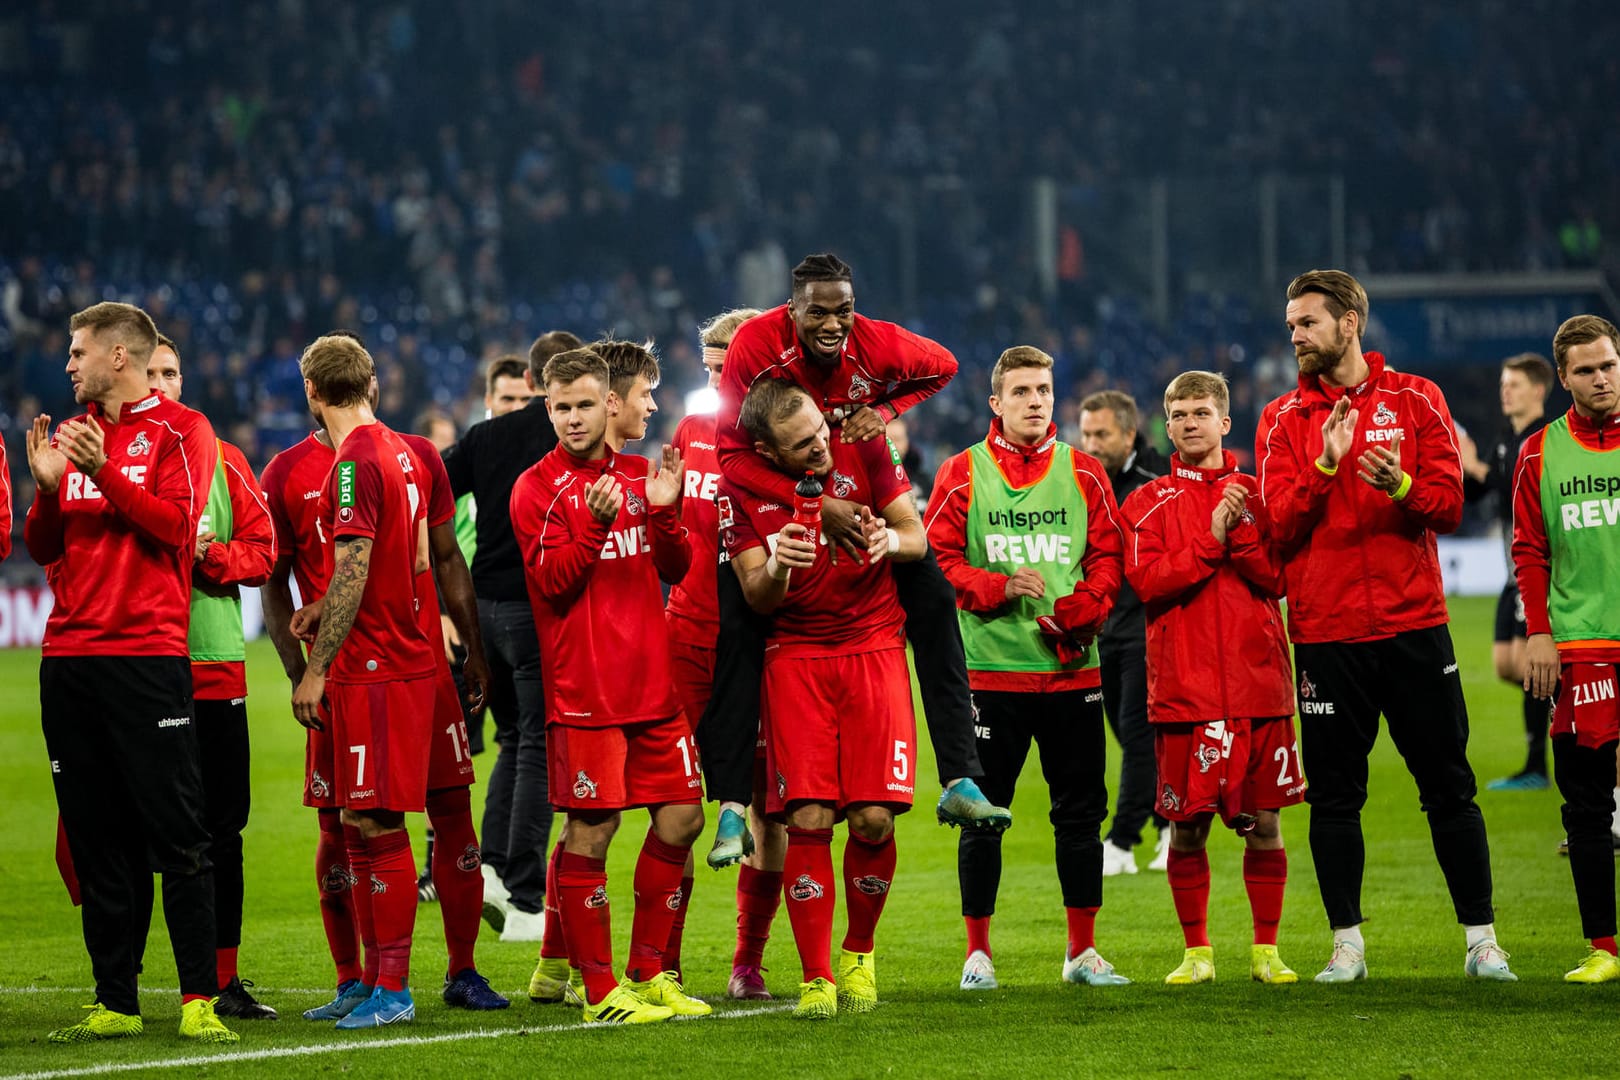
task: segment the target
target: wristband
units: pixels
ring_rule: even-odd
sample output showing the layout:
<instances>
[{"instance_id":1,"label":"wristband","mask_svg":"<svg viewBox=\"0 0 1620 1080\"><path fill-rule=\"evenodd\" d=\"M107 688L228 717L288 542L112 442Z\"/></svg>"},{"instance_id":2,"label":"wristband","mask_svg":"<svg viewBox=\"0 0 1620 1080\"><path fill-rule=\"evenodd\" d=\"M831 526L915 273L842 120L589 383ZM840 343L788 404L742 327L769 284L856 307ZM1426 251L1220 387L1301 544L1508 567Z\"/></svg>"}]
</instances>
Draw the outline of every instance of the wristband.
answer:
<instances>
[{"instance_id":1,"label":"wristband","mask_svg":"<svg viewBox=\"0 0 1620 1080\"><path fill-rule=\"evenodd\" d=\"M1390 494L1390 498L1397 501L1403 500L1408 494L1411 488L1413 482L1413 478L1403 470L1400 484L1394 492Z\"/></svg>"},{"instance_id":2,"label":"wristband","mask_svg":"<svg viewBox=\"0 0 1620 1080\"><path fill-rule=\"evenodd\" d=\"M768 557L766 564L767 573L774 581L785 582L789 580L792 568L782 568L774 554ZM778 573L779 569L783 572Z\"/></svg>"},{"instance_id":3,"label":"wristband","mask_svg":"<svg viewBox=\"0 0 1620 1080\"><path fill-rule=\"evenodd\" d=\"M1337 465L1330 468L1323 465L1319 459L1313 462L1313 463L1318 470L1324 475L1330 477L1335 476L1338 470Z\"/></svg>"},{"instance_id":4,"label":"wristband","mask_svg":"<svg viewBox=\"0 0 1620 1080\"><path fill-rule=\"evenodd\" d=\"M886 528L887 540L887 553L891 555L895 554L899 550L900 544L900 538L898 532L892 528Z\"/></svg>"}]
</instances>

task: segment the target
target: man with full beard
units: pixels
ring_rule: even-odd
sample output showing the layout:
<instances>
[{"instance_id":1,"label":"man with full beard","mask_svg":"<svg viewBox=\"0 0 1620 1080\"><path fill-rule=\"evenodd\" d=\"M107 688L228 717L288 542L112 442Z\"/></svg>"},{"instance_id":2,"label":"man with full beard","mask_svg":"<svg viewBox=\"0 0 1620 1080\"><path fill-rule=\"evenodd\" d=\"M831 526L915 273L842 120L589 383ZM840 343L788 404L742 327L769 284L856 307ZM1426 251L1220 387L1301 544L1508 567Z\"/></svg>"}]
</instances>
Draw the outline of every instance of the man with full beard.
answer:
<instances>
[{"instance_id":1,"label":"man with full beard","mask_svg":"<svg viewBox=\"0 0 1620 1080\"><path fill-rule=\"evenodd\" d=\"M1468 719L1448 622L1435 536L1458 528L1463 504L1460 457L1451 415L1439 388L1427 379L1389 369L1381 354L1361 350L1369 303L1362 285L1341 270L1312 270L1294 279L1287 291L1286 317L1300 371L1298 388L1267 405L1257 429L1256 458L1263 502L1286 574L1289 630L1295 650L1304 768L1310 779L1310 845L1335 947L1317 982L1343 982L1367 977L1360 898L1365 852L1359 816L1367 797L1368 757L1376 739L1380 714L1417 785L1439 863L1467 938L1466 975L1514 981L1494 934L1489 849L1472 769L1467 758Z\"/></svg>"}]
</instances>

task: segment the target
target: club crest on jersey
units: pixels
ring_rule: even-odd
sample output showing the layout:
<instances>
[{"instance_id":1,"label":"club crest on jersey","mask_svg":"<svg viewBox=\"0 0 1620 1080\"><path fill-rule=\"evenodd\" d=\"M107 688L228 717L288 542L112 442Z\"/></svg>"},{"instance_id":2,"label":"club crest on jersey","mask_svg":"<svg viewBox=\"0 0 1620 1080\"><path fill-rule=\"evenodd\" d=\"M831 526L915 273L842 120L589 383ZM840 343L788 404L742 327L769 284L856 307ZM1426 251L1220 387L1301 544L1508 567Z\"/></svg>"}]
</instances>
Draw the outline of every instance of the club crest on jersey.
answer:
<instances>
[{"instance_id":1,"label":"club crest on jersey","mask_svg":"<svg viewBox=\"0 0 1620 1080\"><path fill-rule=\"evenodd\" d=\"M473 872L479 870L482 864L480 847L475 843L469 843L456 861L457 869L464 872Z\"/></svg>"},{"instance_id":2,"label":"club crest on jersey","mask_svg":"<svg viewBox=\"0 0 1620 1080\"><path fill-rule=\"evenodd\" d=\"M852 476L842 474L835 469L832 474L833 490L834 497L841 499L847 498L849 494L858 489L858 485Z\"/></svg>"},{"instance_id":3,"label":"club crest on jersey","mask_svg":"<svg viewBox=\"0 0 1620 1080\"><path fill-rule=\"evenodd\" d=\"M572 793L576 799L597 799L598 784L589 778L584 770L579 770L576 775Z\"/></svg>"},{"instance_id":4,"label":"club crest on jersey","mask_svg":"<svg viewBox=\"0 0 1620 1080\"><path fill-rule=\"evenodd\" d=\"M802 902L818 899L825 895L825 888L808 874L802 874L788 887L787 892L789 899Z\"/></svg>"},{"instance_id":5,"label":"club crest on jersey","mask_svg":"<svg viewBox=\"0 0 1620 1080\"><path fill-rule=\"evenodd\" d=\"M144 431L137 434L136 438L129 444L127 451L128 456L133 457L146 455L150 452L152 444Z\"/></svg>"},{"instance_id":6,"label":"club crest on jersey","mask_svg":"<svg viewBox=\"0 0 1620 1080\"><path fill-rule=\"evenodd\" d=\"M632 516L639 516L645 513L646 507L645 500L634 492L626 490L625 495L625 509Z\"/></svg>"},{"instance_id":7,"label":"club crest on jersey","mask_svg":"<svg viewBox=\"0 0 1620 1080\"><path fill-rule=\"evenodd\" d=\"M323 799L329 797L331 790L329 782L317 771L312 771L309 782L309 790L311 795L316 798Z\"/></svg>"},{"instance_id":8,"label":"club crest on jersey","mask_svg":"<svg viewBox=\"0 0 1620 1080\"><path fill-rule=\"evenodd\" d=\"M1200 764L1200 774L1206 774L1212 766L1220 760L1221 754L1216 748L1206 745L1201 745L1196 751L1195 755Z\"/></svg>"},{"instance_id":9,"label":"club crest on jersey","mask_svg":"<svg viewBox=\"0 0 1620 1080\"><path fill-rule=\"evenodd\" d=\"M1382 428L1398 421L1397 415L1389 408L1385 402L1379 402L1374 412L1373 423Z\"/></svg>"},{"instance_id":10,"label":"club crest on jersey","mask_svg":"<svg viewBox=\"0 0 1620 1080\"><path fill-rule=\"evenodd\" d=\"M685 896L683 888L678 887L675 891L668 896L665 901L665 906L672 911L679 911Z\"/></svg>"},{"instance_id":11,"label":"club crest on jersey","mask_svg":"<svg viewBox=\"0 0 1620 1080\"><path fill-rule=\"evenodd\" d=\"M859 373L851 373L848 396L853 401L859 401L871 395L873 391L873 385Z\"/></svg>"},{"instance_id":12,"label":"club crest on jersey","mask_svg":"<svg viewBox=\"0 0 1620 1080\"><path fill-rule=\"evenodd\" d=\"M596 909L607 907L609 902L605 887L605 885L598 885L592 893L584 902L587 908Z\"/></svg>"},{"instance_id":13,"label":"club crest on jersey","mask_svg":"<svg viewBox=\"0 0 1620 1080\"><path fill-rule=\"evenodd\" d=\"M883 895L889 890L891 883L887 880L878 877L874 875L866 875L852 880L855 888L865 894L874 896Z\"/></svg>"}]
</instances>

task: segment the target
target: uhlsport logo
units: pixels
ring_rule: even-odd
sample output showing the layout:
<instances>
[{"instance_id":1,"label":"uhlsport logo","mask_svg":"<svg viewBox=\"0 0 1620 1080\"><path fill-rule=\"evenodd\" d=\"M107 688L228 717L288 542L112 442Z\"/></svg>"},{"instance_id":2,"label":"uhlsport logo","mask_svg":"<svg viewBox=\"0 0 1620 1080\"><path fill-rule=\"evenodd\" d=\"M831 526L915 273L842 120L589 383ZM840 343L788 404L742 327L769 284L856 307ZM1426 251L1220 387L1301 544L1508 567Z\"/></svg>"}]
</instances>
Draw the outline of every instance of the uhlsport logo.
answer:
<instances>
[{"instance_id":1,"label":"uhlsport logo","mask_svg":"<svg viewBox=\"0 0 1620 1080\"><path fill-rule=\"evenodd\" d=\"M136 438L130 443L127 452L130 457L142 456L149 453L152 445L144 431L137 434Z\"/></svg>"},{"instance_id":2,"label":"uhlsport logo","mask_svg":"<svg viewBox=\"0 0 1620 1080\"><path fill-rule=\"evenodd\" d=\"M573 788L573 794L576 799L593 799L597 798L598 783L589 778L584 769L577 772Z\"/></svg>"},{"instance_id":3,"label":"uhlsport logo","mask_svg":"<svg viewBox=\"0 0 1620 1080\"><path fill-rule=\"evenodd\" d=\"M788 887L787 892L789 899L802 902L818 899L825 895L825 888L808 874L802 874Z\"/></svg>"},{"instance_id":4,"label":"uhlsport logo","mask_svg":"<svg viewBox=\"0 0 1620 1080\"><path fill-rule=\"evenodd\" d=\"M865 894L875 896L886 894L890 887L891 882L873 875L866 875L852 880L855 888Z\"/></svg>"},{"instance_id":5,"label":"uhlsport logo","mask_svg":"<svg viewBox=\"0 0 1620 1080\"><path fill-rule=\"evenodd\" d=\"M1398 421L1397 415L1383 402L1379 402L1376 408L1372 419L1374 424L1381 427L1385 427Z\"/></svg>"},{"instance_id":6,"label":"uhlsport logo","mask_svg":"<svg viewBox=\"0 0 1620 1080\"><path fill-rule=\"evenodd\" d=\"M605 885L599 885L585 901L585 907L592 909L598 909L607 907L609 902L605 887Z\"/></svg>"},{"instance_id":7,"label":"uhlsport logo","mask_svg":"<svg viewBox=\"0 0 1620 1080\"><path fill-rule=\"evenodd\" d=\"M480 847L475 843L468 843L456 862L457 869L464 872L471 872L478 871L482 864Z\"/></svg>"}]
</instances>

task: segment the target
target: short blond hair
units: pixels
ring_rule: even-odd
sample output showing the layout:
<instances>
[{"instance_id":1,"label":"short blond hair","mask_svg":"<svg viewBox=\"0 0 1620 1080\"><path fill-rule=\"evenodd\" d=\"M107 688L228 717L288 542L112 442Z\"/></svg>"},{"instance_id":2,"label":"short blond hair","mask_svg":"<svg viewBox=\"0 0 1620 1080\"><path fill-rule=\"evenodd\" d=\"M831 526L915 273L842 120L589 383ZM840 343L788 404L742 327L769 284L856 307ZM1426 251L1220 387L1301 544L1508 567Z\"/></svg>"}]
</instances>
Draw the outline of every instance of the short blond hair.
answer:
<instances>
[{"instance_id":1,"label":"short blond hair","mask_svg":"<svg viewBox=\"0 0 1620 1080\"><path fill-rule=\"evenodd\" d=\"M1620 354L1620 332L1613 323L1597 315L1583 314L1569 318L1560 325L1553 339L1553 353L1558 373L1562 376L1566 372L1568 351L1571 347L1591 343L1607 337Z\"/></svg>"},{"instance_id":2,"label":"short blond hair","mask_svg":"<svg viewBox=\"0 0 1620 1080\"><path fill-rule=\"evenodd\" d=\"M74 314L70 319L70 332L88 328L97 338L106 333L125 346L132 358L144 367L159 342L159 334L152 319L142 308L126 303L107 301L95 304Z\"/></svg>"},{"instance_id":3,"label":"short blond hair","mask_svg":"<svg viewBox=\"0 0 1620 1080\"><path fill-rule=\"evenodd\" d=\"M1219 416L1227 416L1229 412L1229 394L1228 385L1224 377L1216 372L1194 370L1181 373L1174 378L1167 387L1164 396L1164 406L1167 417L1172 402L1188 400L1214 399Z\"/></svg>"},{"instance_id":4,"label":"short blond hair","mask_svg":"<svg viewBox=\"0 0 1620 1080\"><path fill-rule=\"evenodd\" d=\"M346 333L320 336L306 348L299 361L301 373L311 384L322 402L335 408L343 408L369 402L371 382L376 373L373 358L357 338Z\"/></svg>"},{"instance_id":5,"label":"short blond hair","mask_svg":"<svg viewBox=\"0 0 1620 1080\"><path fill-rule=\"evenodd\" d=\"M1006 374L1014 369L1036 368L1050 371L1054 365L1053 358L1045 352L1033 346L1021 345L1006 349L998 359L991 373L991 389L993 395L1000 397Z\"/></svg>"},{"instance_id":6,"label":"short blond hair","mask_svg":"<svg viewBox=\"0 0 1620 1080\"><path fill-rule=\"evenodd\" d=\"M762 313L758 308L736 308L714 316L699 326L698 331L700 343L703 347L726 348L742 324Z\"/></svg>"}]
</instances>

